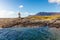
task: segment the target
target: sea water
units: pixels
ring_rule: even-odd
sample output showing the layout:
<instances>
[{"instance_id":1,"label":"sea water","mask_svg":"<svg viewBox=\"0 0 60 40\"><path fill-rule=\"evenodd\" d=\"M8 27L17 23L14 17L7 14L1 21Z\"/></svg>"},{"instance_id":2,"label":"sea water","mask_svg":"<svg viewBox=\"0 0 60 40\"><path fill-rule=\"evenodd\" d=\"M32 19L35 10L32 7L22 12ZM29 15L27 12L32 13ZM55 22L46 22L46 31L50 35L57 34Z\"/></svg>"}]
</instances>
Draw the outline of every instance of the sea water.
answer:
<instances>
[{"instance_id":1,"label":"sea water","mask_svg":"<svg viewBox=\"0 0 60 40\"><path fill-rule=\"evenodd\" d=\"M23 28L6 28L0 29L0 40L54 40L53 36L51 32L49 32L49 27L46 26L46 27L33 28L25 28L27 27Z\"/></svg>"}]
</instances>

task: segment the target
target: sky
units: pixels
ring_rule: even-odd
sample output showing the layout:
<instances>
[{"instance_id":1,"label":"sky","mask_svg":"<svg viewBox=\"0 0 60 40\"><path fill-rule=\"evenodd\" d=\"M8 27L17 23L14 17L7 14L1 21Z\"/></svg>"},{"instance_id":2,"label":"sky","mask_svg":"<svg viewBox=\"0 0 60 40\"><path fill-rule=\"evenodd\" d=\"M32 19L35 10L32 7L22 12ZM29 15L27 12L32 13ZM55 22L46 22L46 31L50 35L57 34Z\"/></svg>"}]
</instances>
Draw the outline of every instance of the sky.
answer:
<instances>
[{"instance_id":1,"label":"sky","mask_svg":"<svg viewBox=\"0 0 60 40\"><path fill-rule=\"evenodd\" d=\"M0 0L0 18L14 18L18 17L18 13L20 12L21 13L21 17L26 17L30 15L34 15L39 12L60 12L60 0Z\"/></svg>"}]
</instances>

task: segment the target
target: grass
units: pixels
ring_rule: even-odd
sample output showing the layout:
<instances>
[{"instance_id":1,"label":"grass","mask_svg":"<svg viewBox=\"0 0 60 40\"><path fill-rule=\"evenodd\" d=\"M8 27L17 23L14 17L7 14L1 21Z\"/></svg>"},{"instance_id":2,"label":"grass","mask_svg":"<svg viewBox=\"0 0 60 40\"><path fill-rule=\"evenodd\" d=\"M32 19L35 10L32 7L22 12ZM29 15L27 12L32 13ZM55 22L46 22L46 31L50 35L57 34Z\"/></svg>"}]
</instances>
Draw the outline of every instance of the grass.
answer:
<instances>
[{"instance_id":1,"label":"grass","mask_svg":"<svg viewBox=\"0 0 60 40\"><path fill-rule=\"evenodd\" d=\"M55 19L60 18L60 15L52 15L50 16L30 16L26 18L29 18L31 20L51 20Z\"/></svg>"}]
</instances>

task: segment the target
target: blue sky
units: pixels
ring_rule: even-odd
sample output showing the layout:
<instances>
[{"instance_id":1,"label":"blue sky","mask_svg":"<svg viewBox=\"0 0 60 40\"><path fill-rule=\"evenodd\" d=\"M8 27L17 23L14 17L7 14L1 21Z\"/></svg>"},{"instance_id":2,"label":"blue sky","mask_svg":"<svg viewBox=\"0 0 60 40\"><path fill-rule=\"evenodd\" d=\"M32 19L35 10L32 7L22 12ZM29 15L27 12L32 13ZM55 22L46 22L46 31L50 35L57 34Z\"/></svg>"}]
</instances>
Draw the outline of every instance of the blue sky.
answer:
<instances>
[{"instance_id":1,"label":"blue sky","mask_svg":"<svg viewBox=\"0 0 60 40\"><path fill-rule=\"evenodd\" d=\"M25 17L29 15L33 15L39 12L60 12L60 0L0 0L0 17L2 18L2 17L4 18L4 17L7 17L8 18L9 17L13 18L13 17L18 17L18 13L20 11L22 17ZM21 6L22 6L22 7ZM21 7L21 8L20 7Z\"/></svg>"}]
</instances>

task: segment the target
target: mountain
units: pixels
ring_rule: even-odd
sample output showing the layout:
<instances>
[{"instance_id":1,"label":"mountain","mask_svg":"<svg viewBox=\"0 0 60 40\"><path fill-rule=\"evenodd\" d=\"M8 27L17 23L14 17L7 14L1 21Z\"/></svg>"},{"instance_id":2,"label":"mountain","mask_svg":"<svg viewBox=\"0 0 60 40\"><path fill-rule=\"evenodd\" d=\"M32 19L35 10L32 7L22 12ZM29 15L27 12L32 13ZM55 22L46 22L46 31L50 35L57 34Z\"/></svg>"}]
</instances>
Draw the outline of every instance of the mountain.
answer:
<instances>
[{"instance_id":1,"label":"mountain","mask_svg":"<svg viewBox=\"0 0 60 40\"><path fill-rule=\"evenodd\" d=\"M60 15L60 12L40 12L35 15L40 16L44 16L55 15Z\"/></svg>"}]
</instances>

